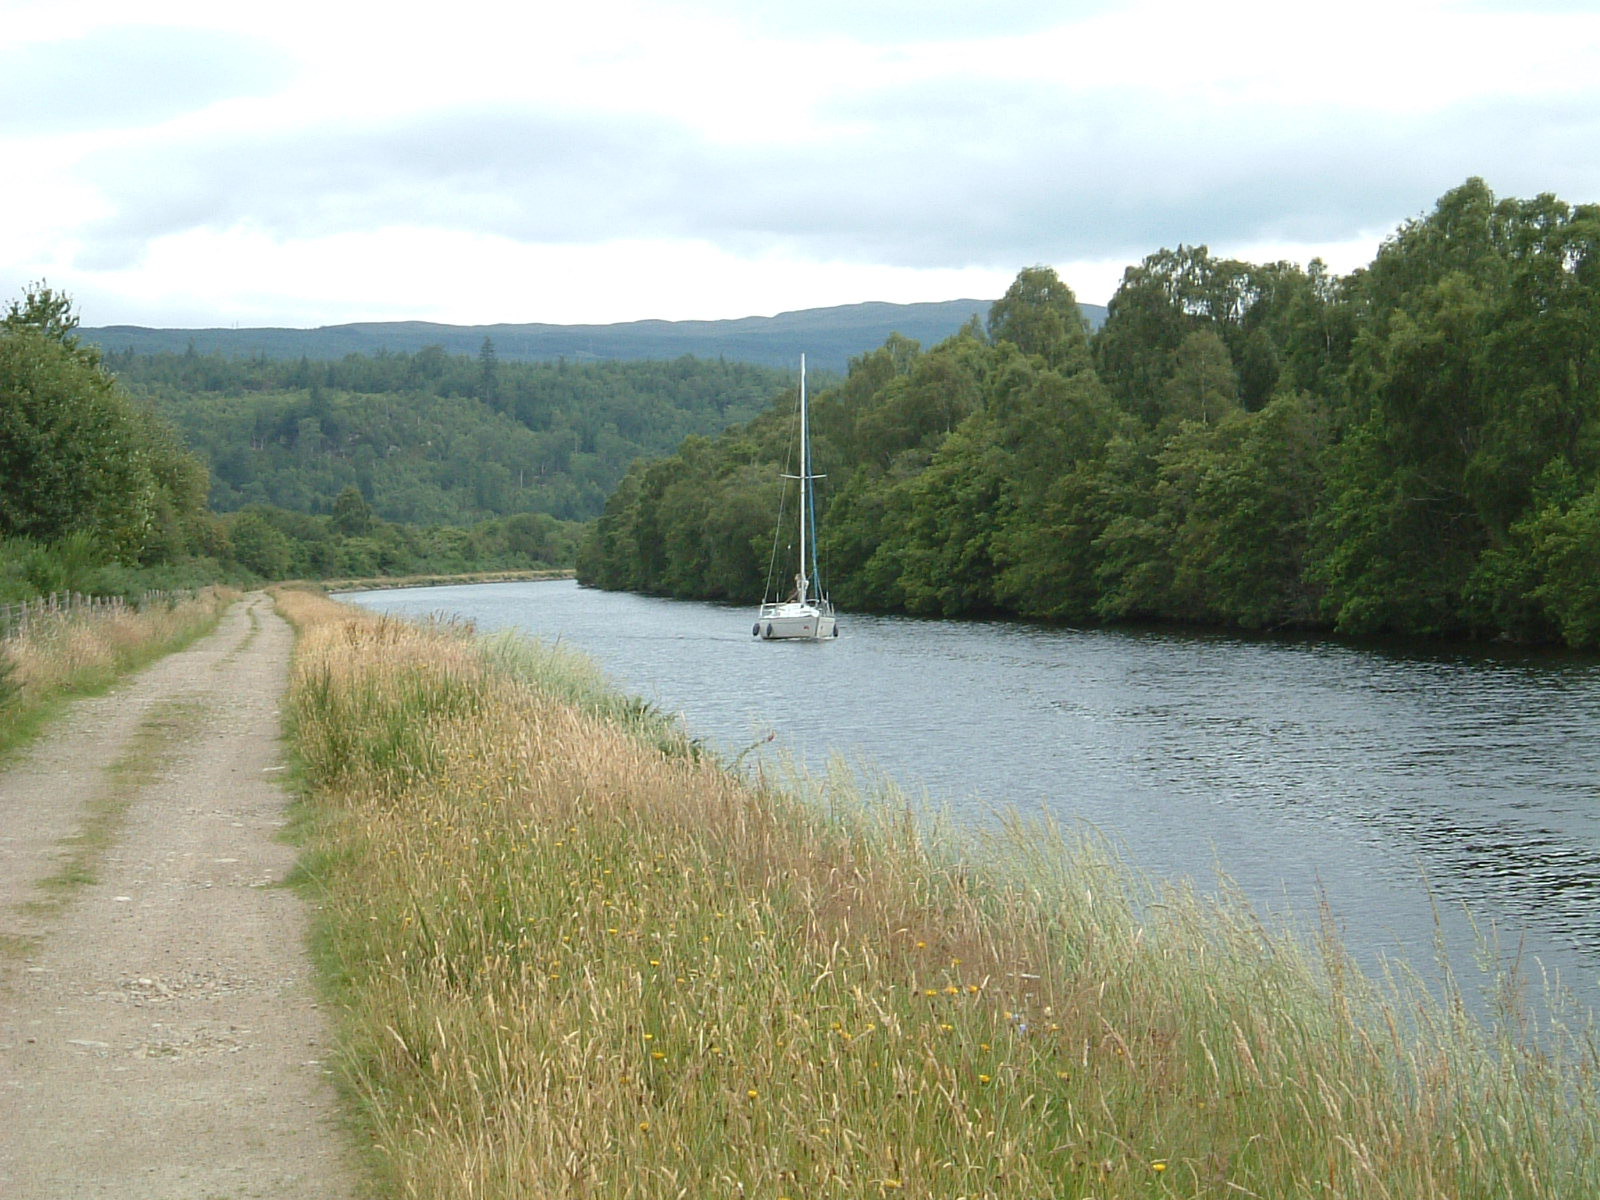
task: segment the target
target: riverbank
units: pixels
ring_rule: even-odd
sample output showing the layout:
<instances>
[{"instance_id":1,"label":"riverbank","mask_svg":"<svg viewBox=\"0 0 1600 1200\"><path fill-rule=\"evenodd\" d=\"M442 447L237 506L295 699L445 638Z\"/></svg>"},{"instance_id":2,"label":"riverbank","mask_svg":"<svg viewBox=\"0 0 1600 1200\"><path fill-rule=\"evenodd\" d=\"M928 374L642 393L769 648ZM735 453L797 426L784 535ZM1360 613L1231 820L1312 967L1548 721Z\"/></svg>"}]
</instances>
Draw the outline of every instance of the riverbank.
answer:
<instances>
[{"instance_id":1,"label":"riverbank","mask_svg":"<svg viewBox=\"0 0 1600 1200\"><path fill-rule=\"evenodd\" d=\"M411 588L463 584L537 581L571 579L576 575L572 568L509 570L464 573L452 575L423 575L341 579L310 582L294 581L283 586L289 587L303 587L330 593Z\"/></svg>"},{"instance_id":2,"label":"riverbank","mask_svg":"<svg viewBox=\"0 0 1600 1200\"><path fill-rule=\"evenodd\" d=\"M524 644L365 616L313 596L286 594L282 603L303 630L290 707L307 783L308 878L318 880L323 961L341 1012L342 1073L393 1193L420 1196L676 1195L1193 1196L1590 1196L1600 1142L1593 1043L1524 1045L1512 989L1495 1032L1418 995L1386 996L1354 971L1333 943L1313 949L1267 933L1248 911L1149 885L1092 844L1029 828L958 840L934 836L893 803L867 802L836 779L805 799L734 778L646 708L609 693L583 661Z\"/></svg>"}]
</instances>

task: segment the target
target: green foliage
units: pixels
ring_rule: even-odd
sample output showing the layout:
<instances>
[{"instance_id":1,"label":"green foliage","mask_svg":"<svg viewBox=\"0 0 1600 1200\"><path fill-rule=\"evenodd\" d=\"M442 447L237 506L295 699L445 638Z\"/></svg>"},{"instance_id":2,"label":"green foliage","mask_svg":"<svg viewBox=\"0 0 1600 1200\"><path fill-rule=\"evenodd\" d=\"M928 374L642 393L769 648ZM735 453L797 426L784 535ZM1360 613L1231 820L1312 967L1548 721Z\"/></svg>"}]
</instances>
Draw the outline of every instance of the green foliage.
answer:
<instances>
[{"instance_id":1,"label":"green foliage","mask_svg":"<svg viewBox=\"0 0 1600 1200\"><path fill-rule=\"evenodd\" d=\"M95 540L88 532L80 530L69 534L54 544L45 544L25 538L13 538L0 541L0 603L62 592L90 593L95 591L94 576L103 564L103 555Z\"/></svg>"},{"instance_id":2,"label":"green foliage","mask_svg":"<svg viewBox=\"0 0 1600 1200\"><path fill-rule=\"evenodd\" d=\"M234 559L248 570L261 577L272 580L280 580L288 577L292 571L294 556L289 537L259 511L247 510L238 514L230 523L229 532Z\"/></svg>"},{"instance_id":3,"label":"green foliage","mask_svg":"<svg viewBox=\"0 0 1600 1200\"><path fill-rule=\"evenodd\" d=\"M1086 326L1072 291L1047 267L1037 266L1021 272L1002 298L991 307L988 320L989 336L995 343L1010 342L1025 354L1038 356L1055 369L1076 370L1087 364L1088 350Z\"/></svg>"},{"instance_id":4,"label":"green foliage","mask_svg":"<svg viewBox=\"0 0 1600 1200\"><path fill-rule=\"evenodd\" d=\"M406 575L447 575L486 571L567 568L576 560L580 525L541 514L516 514L467 527L447 526L423 527L405 526L370 517L364 522L350 519L355 503L347 497L341 526L340 515L316 516L260 505L223 517L221 557L255 579L362 579Z\"/></svg>"},{"instance_id":5,"label":"green foliage","mask_svg":"<svg viewBox=\"0 0 1600 1200\"><path fill-rule=\"evenodd\" d=\"M690 434L709 435L756 415L787 380L785 373L739 363L694 360L593 364L511 362L499 357L488 339L477 355L449 355L435 345L411 354L352 355L338 362L222 358L218 356L112 354L108 361L126 388L153 403L211 468L211 504L223 513L259 504L321 516L332 513L336 500L354 489L377 518L416 525L470 525L519 513L542 513L564 520L591 520L635 459L664 454ZM347 501L344 519L361 519Z\"/></svg>"},{"instance_id":6,"label":"green foliage","mask_svg":"<svg viewBox=\"0 0 1600 1200\"><path fill-rule=\"evenodd\" d=\"M5 315L0 321L0 329L12 332L30 329L81 354L88 361L98 361L93 351L80 351L78 340L74 333L80 323L69 297L56 291L40 281L27 288L22 298L8 303Z\"/></svg>"},{"instance_id":7,"label":"green foliage","mask_svg":"<svg viewBox=\"0 0 1600 1200\"><path fill-rule=\"evenodd\" d=\"M347 537L355 537L369 534L373 528L374 515L371 507L354 485L347 485L336 498L334 502L330 527L334 532Z\"/></svg>"},{"instance_id":8,"label":"green foliage","mask_svg":"<svg viewBox=\"0 0 1600 1200\"><path fill-rule=\"evenodd\" d=\"M1432 217L1410 223L1387 242L1370 269L1351 280L1350 291L1358 316L1348 381L1352 427L1335 452L1313 572L1327 585L1327 616L1347 631L1527 636L1552 619L1570 639L1589 644L1583 622L1562 619L1538 579L1546 564L1530 522L1538 480L1565 473L1583 484L1595 478L1600 416L1600 210L1570 208L1551 198L1497 201L1479 179L1444 196Z\"/></svg>"},{"instance_id":9,"label":"green foliage","mask_svg":"<svg viewBox=\"0 0 1600 1200\"><path fill-rule=\"evenodd\" d=\"M1527 573L1533 582L1528 594L1539 602L1569 645L1600 646L1600 560L1600 481L1597 485L1571 505L1555 503L1534 513L1518 531L1526 548Z\"/></svg>"},{"instance_id":10,"label":"green foliage","mask_svg":"<svg viewBox=\"0 0 1600 1200\"><path fill-rule=\"evenodd\" d=\"M13 301L0 325L0 536L53 544L76 536L93 539L103 557L123 563L168 562L194 548L203 518L205 473L168 428L130 398L100 366L98 352L78 346L69 300L38 284L20 301Z\"/></svg>"},{"instance_id":11,"label":"green foliage","mask_svg":"<svg viewBox=\"0 0 1600 1200\"><path fill-rule=\"evenodd\" d=\"M1188 340L1200 332L1219 338L1227 349L1240 403L1251 410L1263 407L1278 390L1321 389L1338 377L1350 342L1338 284L1328 279L1322 263L1315 261L1305 270L1288 263L1261 265L1214 258L1205 247L1180 247L1155 253L1128 270L1108 309L1107 321L1094 340L1095 361L1104 383L1121 405L1153 426L1168 412L1172 377L1186 358L1192 361L1197 350Z\"/></svg>"},{"instance_id":12,"label":"green foliage","mask_svg":"<svg viewBox=\"0 0 1600 1200\"><path fill-rule=\"evenodd\" d=\"M820 541L837 600L848 607L949 615L995 611L1055 619L1200 621L1254 629L1331 627L1346 633L1559 639L1576 646L1600 646L1600 245L1600 207L1499 199L1472 179L1390 237L1370 267L1338 280L1323 268L1218 260L1203 247L1160 251L1127 272L1102 329L1087 338L1070 291L1046 267L1027 268L992 310L986 332L973 326L928 351L901 337L852 362L848 379L817 397L818 461L830 476ZM763 509L783 456L774 413L634 471L615 494L585 547L579 576L601 586L753 600L761 577L740 555L772 533Z\"/></svg>"},{"instance_id":13,"label":"green foliage","mask_svg":"<svg viewBox=\"0 0 1600 1200\"><path fill-rule=\"evenodd\" d=\"M0 645L0 713L16 706L21 693L20 684L16 680L15 664L4 647Z\"/></svg>"}]
</instances>

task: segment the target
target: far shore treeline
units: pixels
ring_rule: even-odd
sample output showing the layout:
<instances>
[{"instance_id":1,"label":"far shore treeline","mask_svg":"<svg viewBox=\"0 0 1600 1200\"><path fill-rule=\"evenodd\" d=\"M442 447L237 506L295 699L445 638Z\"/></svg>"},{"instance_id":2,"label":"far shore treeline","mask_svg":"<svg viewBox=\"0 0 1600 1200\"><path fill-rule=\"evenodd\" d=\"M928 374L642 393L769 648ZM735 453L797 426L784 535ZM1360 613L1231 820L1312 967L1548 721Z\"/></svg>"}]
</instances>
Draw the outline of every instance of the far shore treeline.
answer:
<instances>
[{"instance_id":1,"label":"far shore treeline","mask_svg":"<svg viewBox=\"0 0 1600 1200\"><path fill-rule=\"evenodd\" d=\"M1047 267L1024 269L986 320L929 349L899 337L853 362L847 380L813 398L816 469L825 472L820 548L832 597L845 608L946 616L1002 614L1080 622L1160 619L1228 626L1600 645L1600 206L1499 198L1473 178L1392 234L1368 267L1339 278L1320 265L1226 261L1197 246L1157 252L1126 272L1101 329L1089 333L1071 291ZM749 602L768 574L792 404L714 437L689 437L672 457L634 464L583 544L578 577L591 586Z\"/></svg>"}]
</instances>

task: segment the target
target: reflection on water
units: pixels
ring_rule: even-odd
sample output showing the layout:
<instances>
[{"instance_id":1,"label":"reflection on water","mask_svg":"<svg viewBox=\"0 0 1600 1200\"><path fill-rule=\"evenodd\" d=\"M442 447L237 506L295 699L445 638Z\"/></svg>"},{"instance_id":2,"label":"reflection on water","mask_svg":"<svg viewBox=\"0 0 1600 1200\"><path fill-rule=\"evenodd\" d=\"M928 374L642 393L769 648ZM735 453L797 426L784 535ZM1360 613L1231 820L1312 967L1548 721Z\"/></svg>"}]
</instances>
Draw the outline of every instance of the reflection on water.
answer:
<instances>
[{"instance_id":1,"label":"reflection on water","mask_svg":"<svg viewBox=\"0 0 1600 1200\"><path fill-rule=\"evenodd\" d=\"M873 766L967 822L986 822L1005 809L1091 824L1119 841L1133 861L1157 873L1209 882L1220 868L1264 910L1310 915L1327 899L1358 958L1371 964L1387 953L1427 964L1441 935L1456 962L1470 965L1476 939L1464 905L1514 953L1536 957L1592 1004L1600 1000L1600 664L1585 657L1508 653L1409 653L1307 639L1254 639L849 616L839 639L824 646L751 640L746 610L591 591L558 582L419 589L354 597L375 610L466 615L485 629L511 625L588 651L622 687L684 716L693 733L732 753L773 732L778 740L754 754L790 753L819 768L835 755Z\"/></svg>"}]
</instances>

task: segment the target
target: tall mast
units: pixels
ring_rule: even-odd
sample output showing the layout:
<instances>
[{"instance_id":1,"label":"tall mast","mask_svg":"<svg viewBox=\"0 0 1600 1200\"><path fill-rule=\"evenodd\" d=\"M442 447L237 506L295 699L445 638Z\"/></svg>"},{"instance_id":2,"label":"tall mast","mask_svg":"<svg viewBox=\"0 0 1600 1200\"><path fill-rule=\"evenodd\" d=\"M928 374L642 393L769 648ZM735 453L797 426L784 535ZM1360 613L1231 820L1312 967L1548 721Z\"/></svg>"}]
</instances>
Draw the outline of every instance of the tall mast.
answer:
<instances>
[{"instance_id":1,"label":"tall mast","mask_svg":"<svg viewBox=\"0 0 1600 1200\"><path fill-rule=\"evenodd\" d=\"M807 515L810 499L810 473L808 419L805 367L805 357L803 353L800 358L800 484L799 573L797 577L798 602L805 604L808 598L807 557Z\"/></svg>"}]
</instances>

